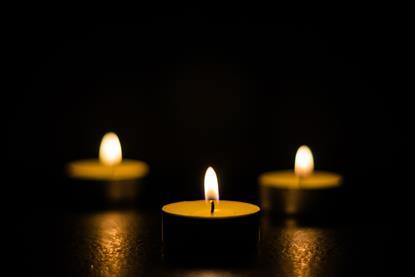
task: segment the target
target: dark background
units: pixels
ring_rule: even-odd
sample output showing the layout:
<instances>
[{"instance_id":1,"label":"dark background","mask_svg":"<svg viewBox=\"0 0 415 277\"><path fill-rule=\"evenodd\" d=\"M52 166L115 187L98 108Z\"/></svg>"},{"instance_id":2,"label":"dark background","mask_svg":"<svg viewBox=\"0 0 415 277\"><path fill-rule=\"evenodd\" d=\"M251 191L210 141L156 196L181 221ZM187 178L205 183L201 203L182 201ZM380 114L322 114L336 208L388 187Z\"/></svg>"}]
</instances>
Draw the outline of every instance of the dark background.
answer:
<instances>
[{"instance_id":1,"label":"dark background","mask_svg":"<svg viewBox=\"0 0 415 277\"><path fill-rule=\"evenodd\" d=\"M406 90L398 89L395 78L402 63L402 24L393 21L386 8L381 11L336 7L330 12L297 11L289 20L282 20L286 12L282 8L245 6L192 8L151 6L134 9L127 17L128 23L107 23L91 17L89 13L69 10L62 6L58 14L39 7L17 13L10 25L10 50L7 54L12 61L9 71L13 85L5 103L7 168L5 175L11 179L3 193L14 196L2 198L4 202L14 206L17 212L26 209L57 210L66 197L61 188L64 179L64 165L71 160L96 157L102 135L110 130L116 132L121 140L124 157L147 161L152 169L147 183L157 192L153 200L155 211L163 203L179 199L197 199L203 196L201 180L206 167L211 164L218 170L222 198L257 202L257 176L264 171L292 168L296 149L302 144L308 144L314 153L316 168L338 172L345 177L342 209L344 214L375 221L392 215L399 209L408 186L407 132L411 105ZM102 14L102 18L115 20L113 15Z\"/></svg>"},{"instance_id":2,"label":"dark background","mask_svg":"<svg viewBox=\"0 0 415 277\"><path fill-rule=\"evenodd\" d=\"M12 53L14 80L10 102L6 106L7 140L7 161L18 176L28 180L16 189L22 193L30 190L31 197L41 197L43 202L56 200L65 163L76 159L96 157L102 134L114 130L120 137L125 157L144 160L150 163L152 186L160 187L161 194L179 194L181 198L197 198L202 195L200 181L206 167L213 164L222 179L221 188L225 198L255 198L256 178L263 171L293 167L294 154L299 145L308 144L314 152L317 169L333 170L344 175L354 197L363 197L364 209L384 208L382 197L401 185L386 181L390 176L394 180L405 173L405 146L409 144L405 129L408 118L406 91L391 85L398 68L399 41L398 27L376 13L368 14L363 11L352 13L300 13L287 22L281 19L282 10L278 8L241 7L224 8L145 7L135 10L134 23L122 24L101 24L89 15L76 13L54 14L40 8L26 11L13 24ZM318 17L322 23L311 23ZM31 183L41 181L40 187Z\"/></svg>"}]
</instances>

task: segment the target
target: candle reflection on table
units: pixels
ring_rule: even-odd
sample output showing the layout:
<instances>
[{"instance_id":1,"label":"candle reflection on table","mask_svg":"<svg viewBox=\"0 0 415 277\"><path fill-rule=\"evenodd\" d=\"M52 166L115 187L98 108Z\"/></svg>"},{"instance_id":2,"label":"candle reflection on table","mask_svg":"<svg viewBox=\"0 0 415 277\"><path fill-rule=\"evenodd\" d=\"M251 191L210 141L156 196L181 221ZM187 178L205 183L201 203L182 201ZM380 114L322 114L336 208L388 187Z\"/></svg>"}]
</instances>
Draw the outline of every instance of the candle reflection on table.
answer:
<instances>
[{"instance_id":1,"label":"candle reflection on table","mask_svg":"<svg viewBox=\"0 0 415 277\"><path fill-rule=\"evenodd\" d=\"M126 252L128 247L126 235L127 231L127 225L131 220L132 214L107 213L107 214L100 215L92 219L92 224L96 224L97 240L97 252L102 255L96 261L96 269L101 275L122 274L122 268L125 267L127 253ZM132 232L133 236L136 232Z\"/></svg>"},{"instance_id":2,"label":"candle reflection on table","mask_svg":"<svg viewBox=\"0 0 415 277\"><path fill-rule=\"evenodd\" d=\"M286 244L284 248L287 249L287 256L290 257L292 270L295 276L302 277L307 277L312 276L312 265L315 259L319 258L318 257L316 252L319 251L319 244L318 246L319 235L322 235L322 231L311 228L302 228L304 229L297 228L295 221L287 221L287 228L283 232L282 236L288 238L283 242Z\"/></svg>"},{"instance_id":3,"label":"candle reflection on table","mask_svg":"<svg viewBox=\"0 0 415 277\"><path fill-rule=\"evenodd\" d=\"M71 255L67 270L72 271L71 262L82 264L81 268L82 272L74 272L74 274L85 274L86 273L99 276L124 276L132 274L140 273L146 260L144 248L142 240L146 229L141 226L142 220L139 214L133 211L104 211L78 215L71 215L70 220L76 223L72 230L68 230L72 241L75 248L71 252L77 256Z\"/></svg>"},{"instance_id":4,"label":"candle reflection on table","mask_svg":"<svg viewBox=\"0 0 415 277\"><path fill-rule=\"evenodd\" d=\"M312 226L302 226L295 218L289 218L276 224L269 221L269 218L266 217L263 222L263 235L271 242L266 250L268 255L272 255L273 259L273 265L281 276L311 277L314 276L330 276L336 263L336 257L333 253L335 249L335 244L333 238L334 232L331 228Z\"/></svg>"}]
</instances>

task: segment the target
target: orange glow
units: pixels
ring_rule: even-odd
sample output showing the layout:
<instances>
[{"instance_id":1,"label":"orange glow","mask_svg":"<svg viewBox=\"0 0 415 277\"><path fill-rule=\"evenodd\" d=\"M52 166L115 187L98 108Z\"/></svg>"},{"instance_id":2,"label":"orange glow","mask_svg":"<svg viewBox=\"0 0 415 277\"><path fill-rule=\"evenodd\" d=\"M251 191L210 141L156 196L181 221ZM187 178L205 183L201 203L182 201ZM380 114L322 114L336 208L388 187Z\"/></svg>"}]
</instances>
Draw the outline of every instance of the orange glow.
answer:
<instances>
[{"instance_id":1,"label":"orange glow","mask_svg":"<svg viewBox=\"0 0 415 277\"><path fill-rule=\"evenodd\" d=\"M323 251L327 251L327 245L321 242L326 235L324 230L313 228L306 228L296 227L294 222L294 225L289 226L283 231L285 236L284 245L287 250L287 262L291 263L291 268L293 276L304 277L308 277L313 276L313 265L319 257L319 255L328 254Z\"/></svg>"},{"instance_id":2,"label":"orange glow","mask_svg":"<svg viewBox=\"0 0 415 277\"><path fill-rule=\"evenodd\" d=\"M111 166L121 163L122 159L122 154L121 145L118 136L114 133L110 132L110 133L105 134L101 142L101 143L99 151L99 158L100 162L106 165Z\"/></svg>"},{"instance_id":3,"label":"orange glow","mask_svg":"<svg viewBox=\"0 0 415 277\"><path fill-rule=\"evenodd\" d=\"M219 200L219 193L217 176L213 168L209 167L206 171L204 179L204 183L205 199L206 201L211 200Z\"/></svg>"},{"instance_id":4,"label":"orange glow","mask_svg":"<svg viewBox=\"0 0 415 277\"><path fill-rule=\"evenodd\" d=\"M297 151L295 158L295 174L300 177L306 177L310 175L313 172L314 168L314 162L312 153L309 147L305 145L302 145Z\"/></svg>"}]
</instances>

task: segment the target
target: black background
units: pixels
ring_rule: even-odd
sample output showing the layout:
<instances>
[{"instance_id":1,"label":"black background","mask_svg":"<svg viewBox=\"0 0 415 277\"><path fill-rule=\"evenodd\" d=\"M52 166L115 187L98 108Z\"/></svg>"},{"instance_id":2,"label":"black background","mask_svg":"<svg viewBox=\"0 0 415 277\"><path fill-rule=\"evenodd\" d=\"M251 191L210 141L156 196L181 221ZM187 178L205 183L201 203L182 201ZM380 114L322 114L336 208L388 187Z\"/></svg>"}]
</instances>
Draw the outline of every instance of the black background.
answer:
<instances>
[{"instance_id":1,"label":"black background","mask_svg":"<svg viewBox=\"0 0 415 277\"><path fill-rule=\"evenodd\" d=\"M12 84L5 107L7 142L6 148L8 185L3 193L14 196L3 199L18 211L26 209L55 210L66 199L60 187L64 180L64 165L69 161L97 156L100 139L105 132L114 131L120 136L124 157L145 160L152 169L147 183L156 191L154 200L155 211L163 203L179 199L198 199L202 197L201 178L206 167L211 164L217 169L223 198L257 202L257 176L263 171L292 168L296 149L302 144L309 144L315 156L316 169L324 169L341 173L345 178L343 213L375 220L394 214L407 190L408 160L410 105L406 90L398 89L395 78L404 62L402 58L404 25L391 19L392 11L367 8L335 7L328 13L322 9L297 11L287 20L282 19L286 13L283 8L251 6L194 8L173 6L149 6L132 9L124 17L129 23L104 23L82 9L74 10L59 6L59 12L52 12L45 6L18 12L8 26L10 50L7 54L11 61ZM115 15L94 11L103 19L116 21Z\"/></svg>"}]
</instances>

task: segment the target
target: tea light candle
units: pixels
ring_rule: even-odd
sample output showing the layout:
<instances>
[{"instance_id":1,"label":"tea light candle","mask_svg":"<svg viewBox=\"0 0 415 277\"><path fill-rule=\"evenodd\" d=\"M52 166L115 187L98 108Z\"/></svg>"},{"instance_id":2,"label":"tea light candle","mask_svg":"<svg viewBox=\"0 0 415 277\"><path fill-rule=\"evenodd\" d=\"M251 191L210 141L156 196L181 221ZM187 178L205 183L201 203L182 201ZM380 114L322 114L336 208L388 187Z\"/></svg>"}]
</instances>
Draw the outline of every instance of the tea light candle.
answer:
<instances>
[{"instance_id":1,"label":"tea light candle","mask_svg":"<svg viewBox=\"0 0 415 277\"><path fill-rule=\"evenodd\" d=\"M197 200L193 201L185 201L168 204L162 207L162 211L171 215L175 216L193 218L206 219L210 220L231 218L236 217L242 217L257 213L259 211L259 207L253 204L236 201L229 201L225 200L210 202L203 200Z\"/></svg>"},{"instance_id":2,"label":"tea light candle","mask_svg":"<svg viewBox=\"0 0 415 277\"><path fill-rule=\"evenodd\" d=\"M110 181L131 180L141 178L147 175L149 169L147 164L141 161L135 160L123 160L121 146L118 136L114 133L106 133L102 139L99 151L99 159L90 159L75 161L68 164L67 169L68 174L71 178L89 180Z\"/></svg>"},{"instance_id":3,"label":"tea light candle","mask_svg":"<svg viewBox=\"0 0 415 277\"><path fill-rule=\"evenodd\" d=\"M103 193L110 200L121 200L135 197L138 190L138 180L144 177L148 174L149 169L148 165L144 162L136 160L123 160L121 146L118 136L111 132L104 135L99 148L99 159L88 159L71 162L67 165L66 169L68 176L74 180L78 180L82 185L81 192L89 191L90 193L95 195Z\"/></svg>"},{"instance_id":4,"label":"tea light candle","mask_svg":"<svg viewBox=\"0 0 415 277\"><path fill-rule=\"evenodd\" d=\"M342 177L335 173L323 171L314 171L314 161L312 153L309 147L303 145L298 150L296 154L294 171L287 170L267 172L260 175L259 179L260 189L261 205L264 210L294 214L312 211L318 206L320 201L325 201L327 197L334 197L328 195L341 185L342 181Z\"/></svg>"},{"instance_id":5,"label":"tea light candle","mask_svg":"<svg viewBox=\"0 0 415 277\"><path fill-rule=\"evenodd\" d=\"M236 201L219 200L219 193L216 173L210 166L206 172L204 180L205 196L205 200L185 201L168 204L162 207L162 236L164 251L167 257L171 254L177 257L184 255L188 258L192 258L209 255L214 253L214 257L230 257L230 253L234 254L238 253L239 258L241 253L250 254L254 254L259 237L259 216L260 208L253 204ZM214 245L212 248L201 247L201 245ZM189 254L194 257L188 257Z\"/></svg>"}]
</instances>

